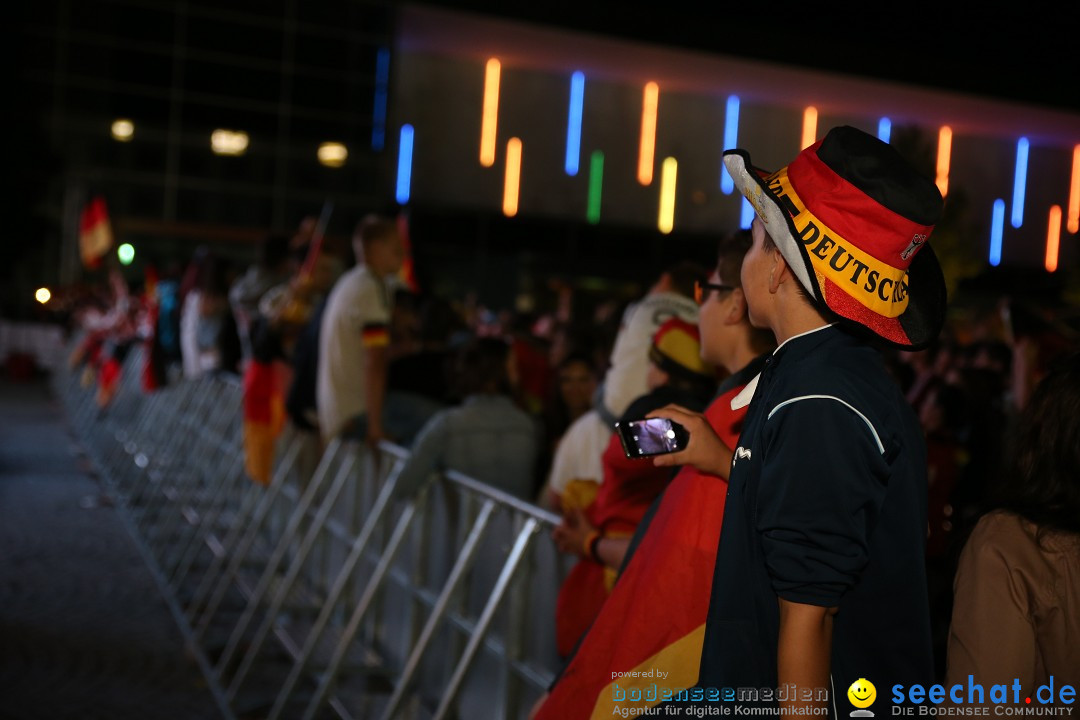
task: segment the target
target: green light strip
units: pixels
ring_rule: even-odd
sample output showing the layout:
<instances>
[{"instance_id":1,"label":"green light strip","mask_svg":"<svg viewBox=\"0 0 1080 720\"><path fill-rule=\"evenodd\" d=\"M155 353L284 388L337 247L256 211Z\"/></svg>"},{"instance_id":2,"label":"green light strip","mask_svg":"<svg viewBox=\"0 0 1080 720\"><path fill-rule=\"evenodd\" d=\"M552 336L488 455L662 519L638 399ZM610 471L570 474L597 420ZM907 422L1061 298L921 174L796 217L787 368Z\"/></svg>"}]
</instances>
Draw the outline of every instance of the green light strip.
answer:
<instances>
[{"instance_id":1,"label":"green light strip","mask_svg":"<svg viewBox=\"0 0 1080 720\"><path fill-rule=\"evenodd\" d=\"M600 219L604 156L603 152L598 150L591 153L590 163L589 186L587 208L587 221L591 224L598 224Z\"/></svg>"}]
</instances>

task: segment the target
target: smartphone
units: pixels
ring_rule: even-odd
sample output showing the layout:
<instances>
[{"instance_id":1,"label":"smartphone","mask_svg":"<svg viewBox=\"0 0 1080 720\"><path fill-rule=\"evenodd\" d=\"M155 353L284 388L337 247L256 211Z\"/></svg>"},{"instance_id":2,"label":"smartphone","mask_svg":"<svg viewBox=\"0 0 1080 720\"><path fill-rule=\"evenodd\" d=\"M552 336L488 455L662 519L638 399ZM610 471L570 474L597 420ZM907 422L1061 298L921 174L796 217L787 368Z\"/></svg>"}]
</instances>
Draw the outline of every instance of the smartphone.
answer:
<instances>
[{"instance_id":1,"label":"smartphone","mask_svg":"<svg viewBox=\"0 0 1080 720\"><path fill-rule=\"evenodd\" d=\"M639 458L681 451L685 448L689 439L689 434L683 426L666 418L650 418L616 423L616 429L627 458Z\"/></svg>"}]
</instances>

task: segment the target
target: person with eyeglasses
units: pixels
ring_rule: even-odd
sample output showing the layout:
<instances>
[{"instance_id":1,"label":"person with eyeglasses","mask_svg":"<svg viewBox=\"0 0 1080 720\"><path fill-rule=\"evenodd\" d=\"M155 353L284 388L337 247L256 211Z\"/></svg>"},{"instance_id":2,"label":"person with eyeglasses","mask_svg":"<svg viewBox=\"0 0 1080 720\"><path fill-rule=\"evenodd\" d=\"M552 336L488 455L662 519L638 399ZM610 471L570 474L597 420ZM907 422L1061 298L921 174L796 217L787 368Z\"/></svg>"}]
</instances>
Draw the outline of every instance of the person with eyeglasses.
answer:
<instances>
[{"instance_id":1,"label":"person with eyeglasses","mask_svg":"<svg viewBox=\"0 0 1080 720\"><path fill-rule=\"evenodd\" d=\"M610 717L619 691L645 688L642 701L619 701L618 706L649 706L647 684L689 687L695 683L712 574L727 488L726 475L702 472L691 466L683 466L646 512L631 538L612 537L586 525L580 538L589 542L589 552L619 576L597 617L546 696L536 705L533 717L539 720L571 718ZM754 328L749 322L740 276L743 259L751 245L749 232L738 232L721 239L716 267L706 281L697 280L694 288L702 359L727 373L710 404L699 417L734 448L746 409L731 410L730 400L759 372L775 343L771 332ZM631 672L653 657L652 666L667 677L635 677L613 680L613 673Z\"/></svg>"}]
</instances>

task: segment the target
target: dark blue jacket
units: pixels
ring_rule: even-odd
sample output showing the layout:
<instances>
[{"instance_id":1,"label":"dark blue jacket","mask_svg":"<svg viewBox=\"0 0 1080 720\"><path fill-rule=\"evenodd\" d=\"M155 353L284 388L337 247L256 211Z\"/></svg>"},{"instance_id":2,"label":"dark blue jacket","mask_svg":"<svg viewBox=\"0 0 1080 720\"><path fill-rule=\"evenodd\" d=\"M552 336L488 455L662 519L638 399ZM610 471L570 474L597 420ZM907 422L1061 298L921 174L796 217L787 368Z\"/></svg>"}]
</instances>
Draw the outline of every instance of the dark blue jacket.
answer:
<instances>
[{"instance_id":1,"label":"dark blue jacket","mask_svg":"<svg viewBox=\"0 0 1080 720\"><path fill-rule=\"evenodd\" d=\"M847 717L853 709L846 692L854 681L864 677L876 686L878 699L870 709L878 717L889 716L892 685L932 684L934 673L924 558L927 523L926 451L921 427L878 352L835 324L791 338L777 349L757 379L735 401L753 393L731 473L701 662L699 688L748 688L786 690L777 686L778 599L838 609L833 625L831 687L827 689L831 715ZM757 694L759 704L776 706L779 692ZM752 705L753 694L743 692L744 705Z\"/></svg>"}]
</instances>

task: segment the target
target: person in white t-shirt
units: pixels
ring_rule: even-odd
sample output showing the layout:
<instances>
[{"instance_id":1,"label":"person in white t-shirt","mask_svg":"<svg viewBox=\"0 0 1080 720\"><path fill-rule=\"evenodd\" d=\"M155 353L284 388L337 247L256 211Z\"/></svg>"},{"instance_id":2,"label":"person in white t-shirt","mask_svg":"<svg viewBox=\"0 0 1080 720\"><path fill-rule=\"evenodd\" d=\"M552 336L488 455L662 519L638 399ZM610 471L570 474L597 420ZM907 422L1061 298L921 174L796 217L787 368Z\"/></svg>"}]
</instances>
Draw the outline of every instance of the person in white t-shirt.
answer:
<instances>
[{"instance_id":1,"label":"person in white t-shirt","mask_svg":"<svg viewBox=\"0 0 1080 720\"><path fill-rule=\"evenodd\" d=\"M384 436L382 419L387 380L389 329L395 276L404 263L405 251L395 220L370 214L359 223L353 238L353 247L358 263L337 281L328 297L320 327L316 396L320 433L325 443L340 434L363 440L373 449Z\"/></svg>"},{"instance_id":2,"label":"person in white t-shirt","mask_svg":"<svg viewBox=\"0 0 1080 720\"><path fill-rule=\"evenodd\" d=\"M697 324L698 307L693 299L694 282L708 277L709 269L689 261L675 264L662 273L646 295L626 309L611 355L609 368L595 398L594 407L608 425L612 426L634 400L648 392L646 380L649 363L649 352L655 332L669 319L677 317L691 324Z\"/></svg>"}]
</instances>

